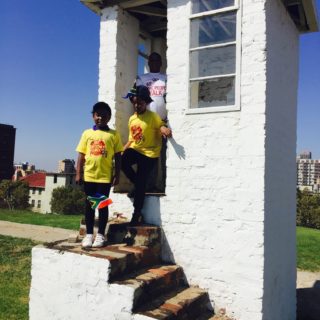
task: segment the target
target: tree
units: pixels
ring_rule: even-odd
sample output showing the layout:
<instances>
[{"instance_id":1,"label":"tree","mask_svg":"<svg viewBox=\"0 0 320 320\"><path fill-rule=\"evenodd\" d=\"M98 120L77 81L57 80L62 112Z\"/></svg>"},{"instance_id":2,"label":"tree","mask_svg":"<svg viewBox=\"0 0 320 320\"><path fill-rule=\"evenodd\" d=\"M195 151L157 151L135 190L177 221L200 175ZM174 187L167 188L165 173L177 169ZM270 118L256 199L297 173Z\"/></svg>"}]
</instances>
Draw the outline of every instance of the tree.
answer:
<instances>
[{"instance_id":1,"label":"tree","mask_svg":"<svg viewBox=\"0 0 320 320\"><path fill-rule=\"evenodd\" d=\"M51 206L51 212L55 213L64 214L84 214L85 208L85 201L86 197L84 192L77 188L73 188L70 186L66 187L59 187L53 190L50 204Z\"/></svg>"},{"instance_id":2,"label":"tree","mask_svg":"<svg viewBox=\"0 0 320 320\"><path fill-rule=\"evenodd\" d=\"M19 209L24 209L30 206L28 202L29 196L29 189L28 184L22 181L18 181L2 180L0 184L0 206L9 208L10 210Z\"/></svg>"},{"instance_id":3,"label":"tree","mask_svg":"<svg viewBox=\"0 0 320 320\"><path fill-rule=\"evenodd\" d=\"M301 192L299 189L297 192L297 225L307 227L320 229L320 194L314 194L306 189Z\"/></svg>"}]
</instances>

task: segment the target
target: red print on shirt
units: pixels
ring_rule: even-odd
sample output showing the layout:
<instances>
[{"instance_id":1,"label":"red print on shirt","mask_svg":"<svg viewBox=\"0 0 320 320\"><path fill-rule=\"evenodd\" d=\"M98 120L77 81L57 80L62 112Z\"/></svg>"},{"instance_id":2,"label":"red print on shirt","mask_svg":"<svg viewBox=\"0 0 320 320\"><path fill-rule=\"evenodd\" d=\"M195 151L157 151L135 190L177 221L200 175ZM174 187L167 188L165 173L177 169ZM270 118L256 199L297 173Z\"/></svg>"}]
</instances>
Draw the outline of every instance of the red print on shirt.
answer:
<instances>
[{"instance_id":1,"label":"red print on shirt","mask_svg":"<svg viewBox=\"0 0 320 320\"><path fill-rule=\"evenodd\" d=\"M101 155L106 156L107 153L106 150L105 142L102 140L95 140L90 143L90 155L96 156L100 156Z\"/></svg>"},{"instance_id":2,"label":"red print on shirt","mask_svg":"<svg viewBox=\"0 0 320 320\"><path fill-rule=\"evenodd\" d=\"M142 141L143 139L142 128L140 126L134 125L131 128L131 133L133 138L136 143L138 143Z\"/></svg>"},{"instance_id":3,"label":"red print on shirt","mask_svg":"<svg viewBox=\"0 0 320 320\"><path fill-rule=\"evenodd\" d=\"M163 96L165 93L165 86L163 86L157 85L159 86L154 86L149 88L150 94L150 96Z\"/></svg>"}]
</instances>

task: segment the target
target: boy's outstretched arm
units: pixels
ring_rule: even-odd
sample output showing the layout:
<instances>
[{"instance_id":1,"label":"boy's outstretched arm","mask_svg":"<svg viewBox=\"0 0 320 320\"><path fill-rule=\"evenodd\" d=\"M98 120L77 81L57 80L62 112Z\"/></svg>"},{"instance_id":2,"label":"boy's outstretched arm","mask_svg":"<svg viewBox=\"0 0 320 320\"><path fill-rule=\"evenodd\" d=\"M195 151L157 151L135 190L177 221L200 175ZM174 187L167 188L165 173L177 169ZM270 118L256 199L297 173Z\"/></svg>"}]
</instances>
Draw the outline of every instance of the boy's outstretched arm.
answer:
<instances>
[{"instance_id":1,"label":"boy's outstretched arm","mask_svg":"<svg viewBox=\"0 0 320 320\"><path fill-rule=\"evenodd\" d=\"M82 181L82 176L83 168L85 161L85 155L83 153L79 153L78 156L76 168L76 179L75 177L76 183L80 183L81 179Z\"/></svg>"},{"instance_id":2,"label":"boy's outstretched arm","mask_svg":"<svg viewBox=\"0 0 320 320\"><path fill-rule=\"evenodd\" d=\"M120 177L121 163L121 152L117 152L119 153L115 153L114 157L115 161L115 174L112 180L112 185L114 186L118 184L119 182Z\"/></svg>"}]
</instances>

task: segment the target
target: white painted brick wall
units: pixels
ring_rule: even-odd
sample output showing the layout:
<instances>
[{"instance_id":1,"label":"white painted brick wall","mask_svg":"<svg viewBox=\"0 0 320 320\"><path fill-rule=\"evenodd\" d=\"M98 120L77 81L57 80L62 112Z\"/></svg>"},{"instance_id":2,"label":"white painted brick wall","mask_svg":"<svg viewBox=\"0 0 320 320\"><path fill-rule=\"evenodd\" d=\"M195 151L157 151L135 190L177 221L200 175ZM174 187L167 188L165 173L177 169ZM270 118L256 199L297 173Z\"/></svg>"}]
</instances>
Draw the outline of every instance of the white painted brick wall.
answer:
<instances>
[{"instance_id":1,"label":"white painted brick wall","mask_svg":"<svg viewBox=\"0 0 320 320\"><path fill-rule=\"evenodd\" d=\"M295 26L283 6L281 1L268 1L267 8L267 96L266 149L266 174L265 223L265 258L264 291L265 296L263 309L266 319L283 320L295 319L296 289L296 236L295 232L296 214L296 128L298 71L299 35Z\"/></svg>"},{"instance_id":2,"label":"white painted brick wall","mask_svg":"<svg viewBox=\"0 0 320 320\"><path fill-rule=\"evenodd\" d=\"M209 290L210 297L217 308L226 307L229 314L233 314L239 319L262 319L263 275L264 262L263 257L264 187L265 139L266 61L265 48L266 44L265 5L264 1L250 1L243 3L242 34L242 53L241 94L241 112L186 115L185 110L188 104L188 37L182 37L189 28L190 7L185 0L169 2L168 15L168 104L169 116L176 143L185 149L185 159L179 158L174 146L169 143L168 162L167 196L161 204L161 218L168 245L176 262L182 265L190 283L199 285Z\"/></svg>"},{"instance_id":3,"label":"white painted brick wall","mask_svg":"<svg viewBox=\"0 0 320 320\"><path fill-rule=\"evenodd\" d=\"M115 284L108 284L109 267L110 263L105 259L99 259L92 257L66 252L61 252L39 246L32 249L32 283L30 293L29 316L29 320L76 320L88 319L103 320L127 320L132 319L131 313L134 289L128 286L122 286Z\"/></svg>"}]
</instances>

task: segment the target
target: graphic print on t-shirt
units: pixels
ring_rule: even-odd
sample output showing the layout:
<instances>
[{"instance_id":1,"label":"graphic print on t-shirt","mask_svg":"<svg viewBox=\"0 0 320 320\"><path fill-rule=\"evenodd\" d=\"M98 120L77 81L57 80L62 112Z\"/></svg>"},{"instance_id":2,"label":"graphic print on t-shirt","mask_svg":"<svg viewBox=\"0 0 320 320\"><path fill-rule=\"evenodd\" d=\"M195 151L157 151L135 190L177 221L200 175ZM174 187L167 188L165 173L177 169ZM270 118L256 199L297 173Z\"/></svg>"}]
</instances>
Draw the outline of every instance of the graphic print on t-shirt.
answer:
<instances>
[{"instance_id":1,"label":"graphic print on t-shirt","mask_svg":"<svg viewBox=\"0 0 320 320\"><path fill-rule=\"evenodd\" d=\"M147 86L150 92L150 96L153 97L158 97L156 96L162 97L165 95L166 85L165 87L165 82L157 78L154 78L150 81L146 82L146 86Z\"/></svg>"},{"instance_id":2,"label":"graphic print on t-shirt","mask_svg":"<svg viewBox=\"0 0 320 320\"><path fill-rule=\"evenodd\" d=\"M102 140L92 140L90 144L90 155L97 156L107 156L106 147L105 142Z\"/></svg>"},{"instance_id":3,"label":"graphic print on t-shirt","mask_svg":"<svg viewBox=\"0 0 320 320\"><path fill-rule=\"evenodd\" d=\"M137 125L133 125L132 127L131 125L131 133L133 138L136 143L138 143L142 141L143 141L144 138L142 133L142 129L141 127Z\"/></svg>"}]
</instances>

